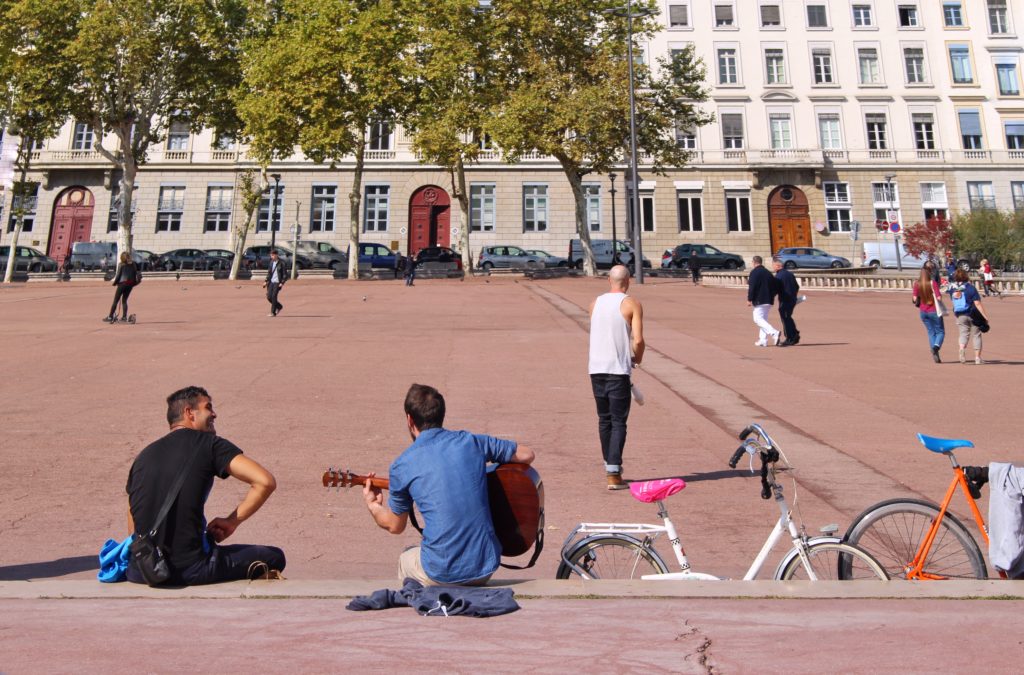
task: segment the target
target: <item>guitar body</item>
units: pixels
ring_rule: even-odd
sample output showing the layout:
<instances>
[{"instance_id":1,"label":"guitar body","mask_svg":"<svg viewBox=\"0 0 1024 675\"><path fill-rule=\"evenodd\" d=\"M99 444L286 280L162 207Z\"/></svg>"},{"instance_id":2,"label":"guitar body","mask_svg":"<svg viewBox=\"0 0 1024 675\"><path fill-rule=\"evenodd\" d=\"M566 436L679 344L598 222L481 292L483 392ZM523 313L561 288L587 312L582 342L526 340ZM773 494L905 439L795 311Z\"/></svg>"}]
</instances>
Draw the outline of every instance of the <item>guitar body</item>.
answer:
<instances>
[{"instance_id":1,"label":"guitar body","mask_svg":"<svg viewBox=\"0 0 1024 675\"><path fill-rule=\"evenodd\" d=\"M504 464L490 467L487 475L490 510L496 534L501 544L503 557L513 557L521 555L530 550L542 535L544 524L544 492L542 480L536 470L525 464Z\"/></svg>"}]
</instances>

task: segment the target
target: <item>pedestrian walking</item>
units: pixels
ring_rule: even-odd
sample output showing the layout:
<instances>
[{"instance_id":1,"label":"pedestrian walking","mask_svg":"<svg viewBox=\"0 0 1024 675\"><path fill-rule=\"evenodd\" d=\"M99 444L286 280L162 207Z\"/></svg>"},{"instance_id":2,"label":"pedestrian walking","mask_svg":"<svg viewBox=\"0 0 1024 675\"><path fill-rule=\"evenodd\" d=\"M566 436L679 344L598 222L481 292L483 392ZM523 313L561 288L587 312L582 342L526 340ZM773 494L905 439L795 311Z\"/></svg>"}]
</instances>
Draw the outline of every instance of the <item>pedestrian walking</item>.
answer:
<instances>
[{"instance_id":1,"label":"pedestrian walking","mask_svg":"<svg viewBox=\"0 0 1024 675\"><path fill-rule=\"evenodd\" d=\"M959 333L959 363L966 363L965 353L969 340L973 342L976 364L980 365L984 363L982 356L982 333L989 331L989 319L977 290L969 281L968 273L962 269L957 269L949 289Z\"/></svg>"},{"instance_id":2,"label":"pedestrian walking","mask_svg":"<svg viewBox=\"0 0 1024 675\"><path fill-rule=\"evenodd\" d=\"M128 321L128 299L133 289L141 280L141 274L136 263L132 259L129 253L126 251L121 253L119 263L114 274L113 283L116 289L112 305L108 314L104 321L112 323L117 321L117 307L120 302L121 308L121 321Z\"/></svg>"},{"instance_id":3,"label":"pedestrian walking","mask_svg":"<svg viewBox=\"0 0 1024 675\"><path fill-rule=\"evenodd\" d=\"M630 283L629 271L625 266L617 265L610 270L608 277L610 289L590 305L589 373L599 421L599 433L606 474L607 489L612 490L627 489L628 485L622 478L622 460L631 403L631 370L642 362L644 350L642 303L627 295Z\"/></svg>"},{"instance_id":4,"label":"pedestrian walking","mask_svg":"<svg viewBox=\"0 0 1024 675\"><path fill-rule=\"evenodd\" d=\"M418 263L415 257L411 255L404 257L404 278L406 286L414 286L415 270Z\"/></svg>"},{"instance_id":5,"label":"pedestrian walking","mask_svg":"<svg viewBox=\"0 0 1024 675\"><path fill-rule=\"evenodd\" d=\"M984 295L988 297L994 294L998 296L1002 299L1002 293L994 287L994 274L991 265L987 259L982 259L980 265L983 278L983 287Z\"/></svg>"},{"instance_id":6,"label":"pedestrian walking","mask_svg":"<svg viewBox=\"0 0 1024 675\"><path fill-rule=\"evenodd\" d=\"M775 346L780 344L781 333L768 322L767 317L777 294L777 282L770 272L763 265L763 260L761 256L752 256L753 267L748 278L748 306L753 307L753 320L759 329L759 338L754 345L760 347L768 346L768 340L772 339Z\"/></svg>"},{"instance_id":7,"label":"pedestrian walking","mask_svg":"<svg viewBox=\"0 0 1024 675\"><path fill-rule=\"evenodd\" d=\"M925 266L920 272L918 281L913 286L913 303L919 310L919 316L926 330L932 357L935 363L941 363L940 350L945 338L944 321L945 308L942 303L939 285L934 279L931 271Z\"/></svg>"},{"instance_id":8,"label":"pedestrian walking","mask_svg":"<svg viewBox=\"0 0 1024 675\"><path fill-rule=\"evenodd\" d=\"M691 250L688 264L691 274L693 284L697 285L699 281L701 269L699 256L695 248L691 248Z\"/></svg>"},{"instance_id":9,"label":"pedestrian walking","mask_svg":"<svg viewBox=\"0 0 1024 675\"><path fill-rule=\"evenodd\" d=\"M779 346L792 346L798 344L800 340L800 335L793 318L793 313L798 302L800 285L794 274L789 270L785 268L781 260L775 259L773 263L777 285L779 304L779 313L785 335L785 339Z\"/></svg>"},{"instance_id":10,"label":"pedestrian walking","mask_svg":"<svg viewBox=\"0 0 1024 675\"><path fill-rule=\"evenodd\" d=\"M278 251L275 249L270 252L271 258L265 282L263 286L267 289L267 299L271 306L271 311L269 316L275 316L283 309L283 305L278 300L279 293L285 283L287 278L283 263L279 259Z\"/></svg>"}]
</instances>

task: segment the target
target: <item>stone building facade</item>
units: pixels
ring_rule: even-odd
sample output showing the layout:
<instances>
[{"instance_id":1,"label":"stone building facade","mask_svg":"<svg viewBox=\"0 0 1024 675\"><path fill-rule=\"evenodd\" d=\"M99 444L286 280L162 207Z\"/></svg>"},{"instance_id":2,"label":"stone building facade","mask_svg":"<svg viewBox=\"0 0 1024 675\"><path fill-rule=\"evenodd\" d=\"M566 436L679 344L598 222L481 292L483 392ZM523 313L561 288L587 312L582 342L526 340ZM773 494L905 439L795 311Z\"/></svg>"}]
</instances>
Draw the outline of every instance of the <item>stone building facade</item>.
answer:
<instances>
[{"instance_id":1,"label":"stone building facade","mask_svg":"<svg viewBox=\"0 0 1024 675\"><path fill-rule=\"evenodd\" d=\"M648 64L692 43L707 68L708 108L717 121L698 130L676 129L677 142L694 151L691 163L659 177L640 167L643 251L656 265L662 251L684 242L705 242L746 257L769 254L783 246L812 245L860 262L862 241L889 240L876 226L893 219L905 225L979 208L1024 209L1024 102L1021 71L1022 41L1016 29L1024 19L1024 0L661 0L663 30L641 50ZM462 221L447 172L418 162L403 131L382 123L370 131L360 219L360 238L410 250L413 234L426 228L432 243L457 244L459 231L468 226L473 256L484 244L509 243L566 255L575 232L573 196L557 164L548 157L530 157L509 166L491 149L469 171L473 208L469 224ZM163 146L152 151L137 181L134 246L158 252L181 247L230 248L233 222L242 216L235 181L240 169L252 166L243 148L220 145L208 130L196 134L176 126ZM92 129L71 119L58 135L39 144L34 162L40 185L23 243L60 257L71 240L115 240L111 208L118 178L92 147ZM344 249L348 239L352 161L341 161L334 169L295 156L270 167L280 175L280 238L291 239L291 226L300 224L304 238L332 242ZM623 169L615 184L605 174L588 178L588 214L592 237L624 237L627 206ZM266 197L251 244L269 242L270 196ZM3 237L9 237L11 204L5 192Z\"/></svg>"}]
</instances>

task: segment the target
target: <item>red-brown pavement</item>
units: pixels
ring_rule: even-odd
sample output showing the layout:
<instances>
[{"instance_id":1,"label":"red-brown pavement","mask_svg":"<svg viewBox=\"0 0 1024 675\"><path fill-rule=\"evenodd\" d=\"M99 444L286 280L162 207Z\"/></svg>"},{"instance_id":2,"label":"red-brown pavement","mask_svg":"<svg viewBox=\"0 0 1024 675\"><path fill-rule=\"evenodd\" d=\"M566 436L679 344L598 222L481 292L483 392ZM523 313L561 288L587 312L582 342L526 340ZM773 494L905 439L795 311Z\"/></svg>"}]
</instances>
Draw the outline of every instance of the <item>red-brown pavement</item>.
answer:
<instances>
[{"instance_id":1,"label":"red-brown pavement","mask_svg":"<svg viewBox=\"0 0 1024 675\"><path fill-rule=\"evenodd\" d=\"M325 491L318 482L327 466L382 472L408 441L400 406L411 381L436 385L448 399L447 426L514 438L535 448L547 495L547 548L532 571L498 573L498 579L553 577L562 538L580 520L654 521L654 509L605 488L586 364L585 308L608 282L582 279L537 281L509 278L368 283L302 278L283 289L284 313L272 319L258 283L148 279L131 297L138 325L103 324L113 289L95 282L36 283L0 288L4 490L0 494L0 579L51 583L95 578L95 553L105 538L126 536L124 482L135 453L166 430L164 397L180 385L203 384L215 398L218 431L274 472L280 487L261 512L235 534L236 541L275 543L287 551L289 580L389 578L398 554L416 535L389 536L372 525L357 490ZM755 348L756 333L742 290L693 287L687 281L655 279L630 291L644 303L649 353L636 379L648 402L632 411L625 457L627 479L682 475L689 487L668 502L694 568L726 577L741 578L778 514L760 498L757 478L725 467L739 429L752 420L764 423L798 469L800 511L812 532L828 522L844 528L860 510L881 499L902 494L938 499L949 479L948 462L918 446L913 432L974 439L979 448L959 453L962 464L1023 460L1016 425L1024 351L1024 301L1018 297L986 301L994 329L985 337L987 366L956 364L956 330L949 318L943 365L931 363L923 327L906 293L816 293L796 309L803 342L794 348ZM539 645L526 667L552 671L597 655L593 670L688 670L700 651L687 634L711 636L711 665L724 669L818 670L836 639L844 670L873 670L916 653L921 662L902 661L902 670L932 670L935 666L1019 663L1020 648L1011 628L1019 602L743 600L577 600L549 598L524 601L525 610L504 619L437 629L415 616L359 615L309 600L268 601L194 600L76 601L3 600L3 635L16 638L0 650L3 671L119 669L194 667L232 671L246 668L216 632L221 624L261 635L256 652L272 670L288 670L288 655L297 670L333 670L343 663L346 643L360 640L359 655L393 651L397 633L435 656L417 666L416 650L380 661L429 670L483 668L494 633L532 635ZM197 661L187 650L163 667L120 661L117 647L98 639L106 626L120 635L155 611L181 626L183 640L220 661ZM48 625L70 644L51 668L26 657L43 639ZM207 513L222 516L238 502L242 486L230 480L214 487ZM933 638L907 639L899 629L915 620L937 631ZM490 669L512 670L511 649L503 647ZM993 645L1008 647L1016 662L992 657ZM79 616L122 616L90 625ZM301 636L327 638L326 652ZM273 634L279 619L291 641Z\"/></svg>"}]
</instances>

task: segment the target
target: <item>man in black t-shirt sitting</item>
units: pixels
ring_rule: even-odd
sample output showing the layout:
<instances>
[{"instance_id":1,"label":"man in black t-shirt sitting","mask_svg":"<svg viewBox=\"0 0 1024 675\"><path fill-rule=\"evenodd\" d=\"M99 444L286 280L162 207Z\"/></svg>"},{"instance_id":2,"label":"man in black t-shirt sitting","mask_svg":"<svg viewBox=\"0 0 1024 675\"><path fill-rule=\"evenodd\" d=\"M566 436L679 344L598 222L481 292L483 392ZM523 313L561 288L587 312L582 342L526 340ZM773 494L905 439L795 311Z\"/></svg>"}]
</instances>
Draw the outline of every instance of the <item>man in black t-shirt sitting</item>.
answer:
<instances>
[{"instance_id":1,"label":"man in black t-shirt sitting","mask_svg":"<svg viewBox=\"0 0 1024 675\"><path fill-rule=\"evenodd\" d=\"M277 486L273 475L256 462L244 456L237 446L216 435L214 425L216 417L211 398L205 389L193 386L176 391L167 398L170 433L143 449L132 465L126 487L129 499L129 526L132 532L141 533L152 527L180 471L186 470L186 477L179 493L158 533L157 542L165 547L173 570L169 584L180 585L205 584L263 576L285 568L285 557L280 548L255 545L219 545L260 508ZM206 522L203 509L215 476L224 479L229 475L251 485L246 496L230 515ZM130 582L146 583L138 571L130 564L127 573Z\"/></svg>"}]
</instances>

